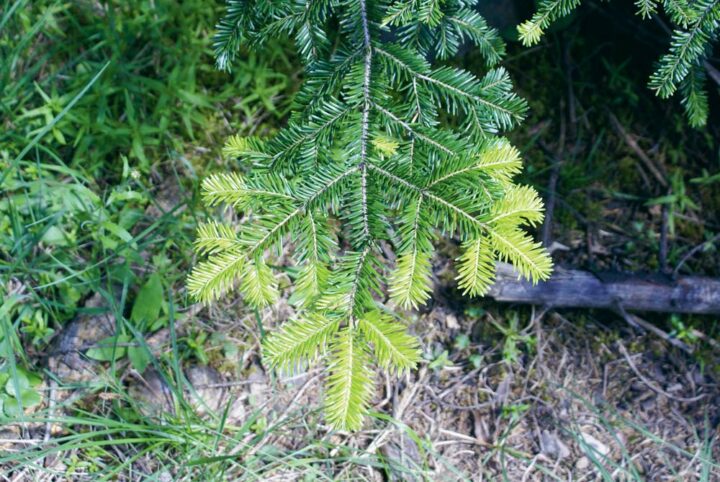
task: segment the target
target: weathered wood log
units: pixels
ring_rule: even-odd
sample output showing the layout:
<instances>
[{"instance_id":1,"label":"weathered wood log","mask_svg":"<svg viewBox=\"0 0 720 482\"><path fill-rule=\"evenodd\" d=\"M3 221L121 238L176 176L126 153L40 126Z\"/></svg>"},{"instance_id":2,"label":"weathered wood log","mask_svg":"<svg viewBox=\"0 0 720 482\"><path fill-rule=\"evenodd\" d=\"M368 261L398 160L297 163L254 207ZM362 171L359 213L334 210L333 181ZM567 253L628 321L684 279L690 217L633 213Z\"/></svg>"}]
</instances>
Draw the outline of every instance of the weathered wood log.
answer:
<instances>
[{"instance_id":1,"label":"weathered wood log","mask_svg":"<svg viewBox=\"0 0 720 482\"><path fill-rule=\"evenodd\" d=\"M497 301L544 305L555 307L600 308L615 310L705 314L720 314L720 280L706 277L685 276L674 279L659 275L635 275L619 273L593 273L585 271L556 268L550 280L534 285L527 281L518 279L518 274L509 264L498 263L496 282L487 294Z\"/></svg>"}]
</instances>

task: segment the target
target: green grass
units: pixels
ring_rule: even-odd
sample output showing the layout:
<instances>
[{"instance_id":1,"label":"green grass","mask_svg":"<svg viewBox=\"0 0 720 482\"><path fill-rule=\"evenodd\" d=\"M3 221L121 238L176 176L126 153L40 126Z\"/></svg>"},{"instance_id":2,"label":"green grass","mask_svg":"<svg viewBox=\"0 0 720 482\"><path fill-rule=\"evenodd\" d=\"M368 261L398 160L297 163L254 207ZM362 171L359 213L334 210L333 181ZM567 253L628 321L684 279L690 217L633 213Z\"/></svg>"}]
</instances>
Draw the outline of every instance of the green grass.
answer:
<instances>
[{"instance_id":1,"label":"green grass","mask_svg":"<svg viewBox=\"0 0 720 482\"><path fill-rule=\"evenodd\" d=\"M11 409L16 402L9 392L29 394L17 399L21 410L37 410L34 392L46 393L27 383L25 373L42 374L43 355L51 338L75 317L99 311L82 308L86 299L97 292L117 321L117 341L130 341L139 348L126 350L134 367L152 364L165 375L188 417L160 425L143 418L119 379L119 366L127 361L124 347L102 348L89 355L112 362L106 378L84 388L96 393L114 393L121 401L104 414L75 412L73 417L58 420L71 431L49 446L1 456L0 466L41 470L37 458L53 453L69 460L79 472L96 471L104 477L133 472L132 459L148 453L157 455L162 464L174 464L173 454L181 454L184 462L209 456L224 435L192 418L179 388L185 383L179 361L191 355L173 332L179 306L185 306L183 282L191 260L193 234L202 210L195 205L198 178L225 165L219 151L225 137L236 132L272 131L287 109L297 67L285 49L271 46L265 56L243 55L233 75L215 71L209 38L222 2L145 0L86 2L3 0L0 6L0 192L0 372L4 393L0 400L0 425L19 420ZM170 327L173 351L160 359L147 355L146 337L159 329ZM27 416L40 424L54 414L46 410ZM151 296L140 296L150 280L158 281ZM128 448L128 459L119 459L114 447Z\"/></svg>"},{"instance_id":2,"label":"green grass","mask_svg":"<svg viewBox=\"0 0 720 482\"><path fill-rule=\"evenodd\" d=\"M92 3L47 1L33 2L4 1L0 35L0 116L5 122L0 137L0 184L3 194L0 205L0 275L6 281L13 280L24 296L22 325L33 333L32 341L41 345L61 324L75 316L80 300L101 288L121 283L132 293L144 280L131 268L146 264L139 254L149 252L154 269L164 274L167 289L184 276L180 263L188 260L196 214L194 193L198 177L213 169L224 137L236 129L256 128L257 116L264 115L270 130L288 104L283 98L291 88L291 61L280 49L271 49L267 58L247 57L231 77L213 69L209 38L219 4L200 2L143 1ZM173 178L186 189L170 201L173 205L160 217L147 216L147 209L157 202L162 178Z\"/></svg>"}]
</instances>

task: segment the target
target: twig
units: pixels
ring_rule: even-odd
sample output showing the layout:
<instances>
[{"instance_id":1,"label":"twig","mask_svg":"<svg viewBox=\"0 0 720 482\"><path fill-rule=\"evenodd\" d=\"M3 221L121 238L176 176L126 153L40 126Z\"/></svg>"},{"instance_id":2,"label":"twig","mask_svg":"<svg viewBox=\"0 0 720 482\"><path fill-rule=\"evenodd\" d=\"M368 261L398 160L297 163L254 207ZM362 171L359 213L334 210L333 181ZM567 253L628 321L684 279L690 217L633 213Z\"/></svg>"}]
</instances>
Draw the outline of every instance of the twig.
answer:
<instances>
[{"instance_id":1,"label":"twig","mask_svg":"<svg viewBox=\"0 0 720 482\"><path fill-rule=\"evenodd\" d=\"M702 394L692 398L678 397L671 394L665 391L643 375L638 369L624 346L619 339L617 343L628 364L635 374L641 379L644 384L657 393L676 401L686 403L692 403L700 400L706 397L706 395Z\"/></svg>"},{"instance_id":2,"label":"twig","mask_svg":"<svg viewBox=\"0 0 720 482\"><path fill-rule=\"evenodd\" d=\"M544 365L544 350L542 325L541 322L545 315L549 310L549 306L542 306L540 311L537 315L535 312L535 305L533 305L532 308L531 320L535 330L536 344L536 351L539 365Z\"/></svg>"},{"instance_id":3,"label":"twig","mask_svg":"<svg viewBox=\"0 0 720 482\"><path fill-rule=\"evenodd\" d=\"M50 378L49 382L50 388L48 398L48 419L49 419L46 423L45 432L43 440L46 444L50 440L52 428L52 420L55 414L56 400L56 391L57 383L54 379Z\"/></svg>"},{"instance_id":4,"label":"twig","mask_svg":"<svg viewBox=\"0 0 720 482\"><path fill-rule=\"evenodd\" d=\"M660 269L662 273L668 273L668 263L667 259L668 249L668 240L669 218L669 209L667 204L662 204L662 210L661 227L660 240L659 253L658 253ZM669 190L668 194L670 194Z\"/></svg>"},{"instance_id":5,"label":"twig","mask_svg":"<svg viewBox=\"0 0 720 482\"><path fill-rule=\"evenodd\" d=\"M560 136L559 138L557 152L552 152L545 143L541 141L538 144L545 153L551 159L551 170L548 185L548 191L545 202L545 216L542 233L542 240L545 247L548 249L552 241L552 227L554 211L556 200L556 194L560 171L562 154L564 150L566 125L563 117L561 117Z\"/></svg>"},{"instance_id":6,"label":"twig","mask_svg":"<svg viewBox=\"0 0 720 482\"><path fill-rule=\"evenodd\" d=\"M576 127L577 123L576 104L576 99L574 94L572 73L573 69L572 59L570 53L570 42L564 40L563 45L563 61L566 77L568 104L569 135L572 139L576 139Z\"/></svg>"},{"instance_id":7,"label":"twig","mask_svg":"<svg viewBox=\"0 0 720 482\"><path fill-rule=\"evenodd\" d=\"M404 390L402 397L396 408L394 406L393 418L399 421L401 420L405 411L415 396L419 387L423 384L427 374L427 369L423 368L421 371L417 381L412 384L412 386ZM388 437L396 427L390 425L381 431L369 445L366 450L367 452L372 454L376 453L379 448L385 444Z\"/></svg>"},{"instance_id":8,"label":"twig","mask_svg":"<svg viewBox=\"0 0 720 482\"><path fill-rule=\"evenodd\" d=\"M679 262L676 266L672 273L673 277L677 277L682 266L691 258L698 252L706 246L712 244L720 239L720 233L712 238L696 246L689 251Z\"/></svg>"},{"instance_id":9,"label":"twig","mask_svg":"<svg viewBox=\"0 0 720 482\"><path fill-rule=\"evenodd\" d=\"M43 444L47 444L50 440L52 434L53 420L55 416L57 388L57 382L53 378L49 378L48 408L48 419L45 425L45 431L43 439ZM44 454L40 460L39 465L44 467L46 466L47 454Z\"/></svg>"},{"instance_id":10,"label":"twig","mask_svg":"<svg viewBox=\"0 0 720 482\"><path fill-rule=\"evenodd\" d=\"M492 445L484 442L478 439L465 434L459 433L448 429L440 428L439 431L440 434L450 436L457 440L452 442L462 441L466 443L479 445L487 447L492 447ZM439 445L443 445L447 444L452 441L442 441L437 444Z\"/></svg>"},{"instance_id":11,"label":"twig","mask_svg":"<svg viewBox=\"0 0 720 482\"><path fill-rule=\"evenodd\" d=\"M617 311L626 322L635 328L642 330L646 330L661 338L670 344L684 351L689 354L693 354L693 348L650 323L635 315L628 313L619 303L617 306Z\"/></svg>"},{"instance_id":12,"label":"twig","mask_svg":"<svg viewBox=\"0 0 720 482\"><path fill-rule=\"evenodd\" d=\"M720 71L707 61L705 61L704 66L709 75L712 80L720 86Z\"/></svg>"},{"instance_id":13,"label":"twig","mask_svg":"<svg viewBox=\"0 0 720 482\"><path fill-rule=\"evenodd\" d=\"M234 381L231 381L216 383L201 384L193 385L194 388L225 388L249 385L257 382L253 380L238 380ZM285 384L317 375L318 369L313 369L313 370L288 377L283 377L280 381Z\"/></svg>"},{"instance_id":14,"label":"twig","mask_svg":"<svg viewBox=\"0 0 720 482\"><path fill-rule=\"evenodd\" d=\"M14 444L37 445L42 444L44 440L40 439L24 439L20 438L16 439L4 438L0 438L0 443L3 444L11 443Z\"/></svg>"},{"instance_id":15,"label":"twig","mask_svg":"<svg viewBox=\"0 0 720 482\"><path fill-rule=\"evenodd\" d=\"M548 184L548 192L545 204L545 219L543 225L542 239L544 247L549 248L552 241L552 225L555 205L556 193L560 169L560 161L554 156L551 157L552 167Z\"/></svg>"},{"instance_id":16,"label":"twig","mask_svg":"<svg viewBox=\"0 0 720 482\"><path fill-rule=\"evenodd\" d=\"M287 405L284 412L280 416L278 419L273 421L274 426L279 426L287 420L290 415L290 408L293 407L302 396L310 385L317 380L320 376L313 376L308 379L299 389L291 400ZM245 454L244 458L250 458L269 442L268 437L265 437L257 443ZM234 449L230 452L231 456L236 454L238 450ZM266 403L263 404L263 407L267 406L271 400L270 398Z\"/></svg>"},{"instance_id":17,"label":"twig","mask_svg":"<svg viewBox=\"0 0 720 482\"><path fill-rule=\"evenodd\" d=\"M636 140L630 135L625 130L617 118L612 112L608 112L609 118L613 126L618 133L624 140L628 146L632 149L660 184L664 187L668 187L668 183L660 169L650 158L638 144Z\"/></svg>"},{"instance_id":18,"label":"twig","mask_svg":"<svg viewBox=\"0 0 720 482\"><path fill-rule=\"evenodd\" d=\"M431 397L435 402L441 405L446 408L457 410L470 411L477 410L494 406L495 402L494 400L481 403L463 406L454 404L443 400L435 394L430 386L425 386L425 390Z\"/></svg>"},{"instance_id":19,"label":"twig","mask_svg":"<svg viewBox=\"0 0 720 482\"><path fill-rule=\"evenodd\" d=\"M561 104L560 127L560 131L557 149L554 153L542 142L538 143L551 160L551 166L550 177L548 183L548 191L545 203L545 218L542 230L542 240L543 244L546 248L550 247L552 240L552 229L554 212L557 194L557 186L559 178L566 141L566 133L567 127L563 107ZM570 124L570 137L576 138L576 127L577 121L575 105L575 97L573 88L572 69L570 54L570 43L566 41L563 44L563 64L566 75L568 109L568 113Z\"/></svg>"}]
</instances>

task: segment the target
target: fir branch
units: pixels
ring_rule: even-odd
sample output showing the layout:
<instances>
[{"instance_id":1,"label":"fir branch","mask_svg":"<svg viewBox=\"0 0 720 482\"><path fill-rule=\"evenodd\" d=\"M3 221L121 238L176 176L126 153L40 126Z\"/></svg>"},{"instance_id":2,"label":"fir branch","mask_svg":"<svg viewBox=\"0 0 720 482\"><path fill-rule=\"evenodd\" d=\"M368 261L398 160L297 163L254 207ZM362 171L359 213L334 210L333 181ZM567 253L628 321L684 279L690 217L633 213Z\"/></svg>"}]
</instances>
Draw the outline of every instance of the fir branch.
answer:
<instances>
[{"instance_id":1,"label":"fir branch","mask_svg":"<svg viewBox=\"0 0 720 482\"><path fill-rule=\"evenodd\" d=\"M649 86L661 98L672 97L679 88L683 96L682 103L691 126L699 128L705 125L707 114L705 99L707 95L702 78L701 67L711 53L712 43L717 41L718 31L720 31L720 0L640 0L636 0L635 4L638 8L638 15L645 19L658 13L661 4L665 13L677 27L673 30L669 51L661 57L658 67L650 77ZM537 12L531 19L518 26L520 37L525 45L532 45L538 42L546 29L554 21L563 16L567 15L580 4L580 0L540 0Z\"/></svg>"},{"instance_id":2,"label":"fir branch","mask_svg":"<svg viewBox=\"0 0 720 482\"><path fill-rule=\"evenodd\" d=\"M504 174L511 168L511 174L519 172L521 165L519 158L519 152L508 143L494 141L481 148L477 156L473 155L458 156L455 162L448 162L437 171L426 187L431 188L471 172L481 172L496 171L494 175L505 179Z\"/></svg>"},{"instance_id":3,"label":"fir branch","mask_svg":"<svg viewBox=\"0 0 720 482\"><path fill-rule=\"evenodd\" d=\"M500 259L510 261L521 275L535 283L541 280L548 279L552 264L551 258L543 249L541 243L536 243L522 231L513 226L498 226L493 228L485 227L495 249L499 253Z\"/></svg>"},{"instance_id":4,"label":"fir branch","mask_svg":"<svg viewBox=\"0 0 720 482\"><path fill-rule=\"evenodd\" d=\"M682 82L680 86L683 96L682 102L690 125L696 128L700 128L706 125L709 112L709 106L708 97L706 89L706 74L704 66L700 64L695 64L690 69L690 71Z\"/></svg>"},{"instance_id":5,"label":"fir branch","mask_svg":"<svg viewBox=\"0 0 720 482\"><path fill-rule=\"evenodd\" d=\"M227 251L209 257L207 261L202 262L195 266L188 279L187 286L189 294L195 298L205 303L218 299L230 289L241 275L246 258L244 254L238 251Z\"/></svg>"},{"instance_id":6,"label":"fir branch","mask_svg":"<svg viewBox=\"0 0 720 482\"><path fill-rule=\"evenodd\" d=\"M239 289L246 299L252 306L259 307L265 307L276 301L279 295L277 287L277 281L271 270L263 260L259 257L253 260L249 260L244 264Z\"/></svg>"},{"instance_id":7,"label":"fir branch","mask_svg":"<svg viewBox=\"0 0 720 482\"><path fill-rule=\"evenodd\" d=\"M278 201L283 204L291 203L295 201L294 197L287 193L287 187L282 180L272 176L263 178L255 178L255 186L248 186L245 179L236 173L225 173L208 176L203 182L202 187L203 201L209 206L214 206L222 204L227 204L239 209L243 209L257 205L259 201L269 202ZM278 189L266 189L267 185L275 188L282 187Z\"/></svg>"},{"instance_id":8,"label":"fir branch","mask_svg":"<svg viewBox=\"0 0 720 482\"><path fill-rule=\"evenodd\" d=\"M462 247L462 254L458 259L458 287L463 290L463 295L480 296L486 294L493 282L495 277L495 253L488 237L483 236L476 239L472 239L465 242Z\"/></svg>"},{"instance_id":9,"label":"fir branch","mask_svg":"<svg viewBox=\"0 0 720 482\"><path fill-rule=\"evenodd\" d=\"M462 37L467 37L477 46L484 57L488 66L494 66L505 56L505 45L500 38L497 30L490 28L484 18L476 12L466 8L462 8L456 15L446 17L449 22L455 25L459 35Z\"/></svg>"},{"instance_id":10,"label":"fir branch","mask_svg":"<svg viewBox=\"0 0 720 482\"><path fill-rule=\"evenodd\" d=\"M510 184L514 175L518 174L522 168L522 164L519 151L504 139L499 139L494 142L493 148L486 149L481 152L478 160L477 167L493 178L504 184Z\"/></svg>"},{"instance_id":11,"label":"fir branch","mask_svg":"<svg viewBox=\"0 0 720 482\"><path fill-rule=\"evenodd\" d=\"M261 223L258 223L243 231L244 237L243 241L247 244L247 251L250 256L257 256L266 250L274 243L281 241L282 236L290 230L292 222L299 218L302 213L302 209L298 207L289 212L279 216L275 215L267 215L260 219Z\"/></svg>"},{"instance_id":12,"label":"fir branch","mask_svg":"<svg viewBox=\"0 0 720 482\"><path fill-rule=\"evenodd\" d=\"M401 235L405 240L394 271L389 281L389 291L391 298L404 308L412 308L416 309L428 299L432 290L430 260L432 252L432 244L423 234L421 227L422 211L424 197L420 196L414 206L410 205L410 221L402 224L405 229L401 229Z\"/></svg>"},{"instance_id":13,"label":"fir branch","mask_svg":"<svg viewBox=\"0 0 720 482\"><path fill-rule=\"evenodd\" d=\"M532 187L526 186L518 186L514 185L506 190L504 196L498 202L493 205L488 223L492 224L503 223L511 223L515 225L520 225L526 223L531 226L535 226L543 222L543 203L536 191Z\"/></svg>"},{"instance_id":14,"label":"fir branch","mask_svg":"<svg viewBox=\"0 0 720 482\"><path fill-rule=\"evenodd\" d=\"M370 235L368 220L367 177L368 138L369 124L369 118L371 106L370 95L370 88L372 65L372 52L368 22L368 18L365 0L359 0L363 38L363 47L365 51L364 63L363 90L363 99L361 136L360 140L361 146L360 162L358 166L361 172L361 192L363 232L364 239L369 239Z\"/></svg>"},{"instance_id":15,"label":"fir branch","mask_svg":"<svg viewBox=\"0 0 720 482\"><path fill-rule=\"evenodd\" d=\"M216 33L213 38L213 45L215 52L217 67L221 70L229 71L236 54L243 40L243 33L248 26L249 20L247 13L249 7L247 1L243 0L230 0L228 3L224 17L216 27Z\"/></svg>"},{"instance_id":16,"label":"fir branch","mask_svg":"<svg viewBox=\"0 0 720 482\"><path fill-rule=\"evenodd\" d=\"M264 145L260 139L253 137L242 137L238 135L234 135L227 140L222 150L223 156L227 159L247 160L251 162L261 163L270 157L263 151Z\"/></svg>"},{"instance_id":17,"label":"fir branch","mask_svg":"<svg viewBox=\"0 0 720 482\"><path fill-rule=\"evenodd\" d=\"M710 39L720 27L720 0L700 0L694 5L698 14L688 31L676 30L673 34L670 51L661 58L659 67L651 77L649 84L650 88L656 91L660 97L666 98L674 94L679 84L689 73L692 67L705 52L705 47Z\"/></svg>"},{"instance_id":18,"label":"fir branch","mask_svg":"<svg viewBox=\"0 0 720 482\"><path fill-rule=\"evenodd\" d=\"M313 141L332 128L357 107L351 104L347 105L327 98L317 110L308 116L309 123L291 125L274 140L269 150L274 151L268 166L271 171L279 169L284 161L288 161L291 155L296 153L298 148Z\"/></svg>"},{"instance_id":19,"label":"fir branch","mask_svg":"<svg viewBox=\"0 0 720 482\"><path fill-rule=\"evenodd\" d=\"M203 255L215 254L224 251L233 251L240 248L241 244L234 227L212 221L212 222L200 224L197 230L197 234L194 245L197 252Z\"/></svg>"},{"instance_id":20,"label":"fir branch","mask_svg":"<svg viewBox=\"0 0 720 482\"><path fill-rule=\"evenodd\" d=\"M688 0L664 0L663 5L667 14L669 15L673 22L683 28L687 28L697 17L697 13L691 6Z\"/></svg>"},{"instance_id":21,"label":"fir branch","mask_svg":"<svg viewBox=\"0 0 720 482\"><path fill-rule=\"evenodd\" d=\"M552 22L560 18L568 15L580 4L580 0L541 0L537 11L530 20L523 23L517 27L518 32L521 40L525 46L531 46L538 43L544 32Z\"/></svg>"},{"instance_id":22,"label":"fir branch","mask_svg":"<svg viewBox=\"0 0 720 482\"><path fill-rule=\"evenodd\" d=\"M392 318L376 310L364 314L358 321L358 326L367 341L373 344L375 357L380 366L388 370L395 370L401 373L415 368L420 359L419 345L416 338L408 334L403 325L392 320Z\"/></svg>"},{"instance_id":23,"label":"fir branch","mask_svg":"<svg viewBox=\"0 0 720 482\"><path fill-rule=\"evenodd\" d=\"M280 330L272 332L263 343L263 357L270 367L282 370L291 370L297 368L302 368L312 363L317 357L325 352L328 344L332 337L339 329L340 319L312 313L305 316L284 323Z\"/></svg>"},{"instance_id":24,"label":"fir branch","mask_svg":"<svg viewBox=\"0 0 720 482\"><path fill-rule=\"evenodd\" d=\"M442 0L419 0L418 11L418 17L419 21L432 27L439 25L444 16L444 12L441 8Z\"/></svg>"},{"instance_id":25,"label":"fir branch","mask_svg":"<svg viewBox=\"0 0 720 482\"><path fill-rule=\"evenodd\" d=\"M336 243L327 226L327 219L323 216L315 213L311 210L307 210L301 226L295 234L295 249L294 254L301 269L296 279L295 289L291 301L296 302L299 306L309 308L326 287L330 275L331 253L336 250Z\"/></svg>"},{"instance_id":26,"label":"fir branch","mask_svg":"<svg viewBox=\"0 0 720 482\"><path fill-rule=\"evenodd\" d=\"M636 0L635 5L637 6L639 15L644 18L649 18L653 15L657 13L657 6L658 0Z\"/></svg>"},{"instance_id":27,"label":"fir branch","mask_svg":"<svg viewBox=\"0 0 720 482\"><path fill-rule=\"evenodd\" d=\"M327 420L335 427L341 430L356 430L360 428L372 394L372 385L370 373L368 369L368 358L363 343L355 329L351 327L346 327L340 331L333 344L329 369L330 375L326 384L326 398L325 403Z\"/></svg>"},{"instance_id":28,"label":"fir branch","mask_svg":"<svg viewBox=\"0 0 720 482\"><path fill-rule=\"evenodd\" d=\"M374 50L395 64L400 70L433 88L432 93L452 111L462 108L467 112L469 108L461 100L465 100L475 103L480 107L484 107L491 114L493 123L498 128L509 128L523 120L527 105L523 100L511 93L500 96L485 96L485 93L500 86L504 85L503 90L509 91L509 79L504 68L489 72L486 77L487 82L481 82L471 74L462 70L449 67L442 67L426 74L414 68L407 60L403 60L386 49L375 46Z\"/></svg>"},{"instance_id":29,"label":"fir branch","mask_svg":"<svg viewBox=\"0 0 720 482\"><path fill-rule=\"evenodd\" d=\"M451 148L446 146L432 138L422 133L411 125L401 119L390 111L377 104L373 104L374 108L388 119L399 125L408 133L412 135L414 139L417 139L433 147L434 148L447 154L453 155L457 152Z\"/></svg>"},{"instance_id":30,"label":"fir branch","mask_svg":"<svg viewBox=\"0 0 720 482\"><path fill-rule=\"evenodd\" d=\"M389 5L381 0L337 0L257 2L230 1L248 7L225 20L227 47L239 42L255 49L273 36L293 37L307 68L288 126L267 142L252 138L231 137L224 150L225 156L243 161L249 168L248 174L219 174L208 177L203 186L204 200L209 206L229 205L242 213L239 229L212 223L201 226L196 246L208 258L197 265L187 284L192 295L204 301L213 300L236 285L248 303L265 307L278 297L278 283L265 259L273 248L279 254L292 241L294 291L290 300L302 313L267 337L263 354L271 367L284 370L312 363L330 347L326 405L327 420L337 429L359 429L371 395L370 354L382 369L401 371L412 369L419 359L419 344L399 322L384 314L386 292L401 307L416 308L431 296L433 241L440 232L457 236L465 245L483 238L482 254L468 247L459 266L459 284L467 293L481 294L493 279L489 268L497 258L511 259L522 273L534 280L549 275L550 260L518 226L538 224L543 212L535 191L512 184L521 164L516 150L496 134L521 122L527 104L514 94L508 73L499 67L479 76L453 67L433 67L431 60L453 55L464 40L476 44L489 65L495 65L505 51L501 38L471 8L473 0L410 0ZM440 119L449 117L461 125L460 129L440 126ZM327 32L331 25L339 25L338 32Z\"/></svg>"},{"instance_id":31,"label":"fir branch","mask_svg":"<svg viewBox=\"0 0 720 482\"><path fill-rule=\"evenodd\" d=\"M402 0L394 2L389 6L387 14L382 23L383 26L392 25L398 26L406 24L410 22L414 16L417 6L416 7L417 0Z\"/></svg>"},{"instance_id":32,"label":"fir branch","mask_svg":"<svg viewBox=\"0 0 720 482\"><path fill-rule=\"evenodd\" d=\"M333 196L337 189L341 187L343 182L351 176L359 171L359 166L352 166L342 169L338 169L338 166L328 166L320 169L304 183L297 188L298 194L302 200L304 209L319 208L321 205L327 209L339 205L338 195ZM331 198L329 202L326 201L329 196Z\"/></svg>"},{"instance_id":33,"label":"fir branch","mask_svg":"<svg viewBox=\"0 0 720 482\"><path fill-rule=\"evenodd\" d=\"M353 273L351 280L350 288L347 293L347 313L354 313L358 310L357 301L358 297L357 296L360 290L363 289L363 278L361 275L366 267L366 263L370 250L370 246L367 246L359 255L355 261L356 265L356 269Z\"/></svg>"}]
</instances>

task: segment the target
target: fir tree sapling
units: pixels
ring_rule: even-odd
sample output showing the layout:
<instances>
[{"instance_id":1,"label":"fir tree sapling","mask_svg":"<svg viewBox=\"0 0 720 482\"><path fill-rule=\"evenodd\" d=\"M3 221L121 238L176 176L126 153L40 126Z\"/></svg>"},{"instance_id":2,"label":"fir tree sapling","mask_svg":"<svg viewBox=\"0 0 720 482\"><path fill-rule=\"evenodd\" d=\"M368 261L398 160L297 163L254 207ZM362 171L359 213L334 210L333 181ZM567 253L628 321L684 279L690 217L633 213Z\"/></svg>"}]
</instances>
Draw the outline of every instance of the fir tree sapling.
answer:
<instances>
[{"instance_id":1,"label":"fir tree sapling","mask_svg":"<svg viewBox=\"0 0 720 482\"><path fill-rule=\"evenodd\" d=\"M253 1L232 0L215 42L219 67L229 69L240 45L260 49L267 38L291 35L305 63L305 76L288 125L271 140L234 137L227 142L225 154L246 164L246 174L226 173L209 176L203 183L203 197L209 206L228 205L244 214L239 227L213 222L199 227L196 247L207 259L196 266L187 282L190 295L209 303L236 286L248 303L263 308L278 299L278 284L266 257L287 247L298 266L293 295L299 314L267 337L263 346L265 364L284 371L314 362L321 356L329 371L326 381L326 418L336 429L359 429L373 392L371 365L400 372L414 368L420 359L419 344L393 312L391 307L416 308L430 298L433 243L438 235L455 236L463 243L458 263L458 284L467 295L482 295L492 283L497 259L511 261L521 275L534 281L548 278L552 263L547 253L521 228L542 222L543 204L534 189L513 183L513 177L522 169L519 152L499 134L521 122L527 104L514 94L507 71L496 66L505 52L502 40L473 9L475 0L409 0L390 3L378 0ZM465 41L474 44L484 56L487 70L481 78L455 67L431 65L434 60L451 58ZM394 264L387 260L388 249L397 255Z\"/></svg>"},{"instance_id":2,"label":"fir tree sapling","mask_svg":"<svg viewBox=\"0 0 720 482\"><path fill-rule=\"evenodd\" d=\"M656 14L661 7L674 26L669 51L661 57L656 70L650 77L649 86L662 98L672 97L679 89L682 96L682 101L689 123L694 127L706 126L709 110L706 83L706 70L705 63L712 52L713 44L720 30L720 0L635 0L639 15L646 19ZM527 47L539 42L545 30L556 20L567 15L580 5L581 0L541 0L536 13L527 21L518 26L518 32L522 41Z\"/></svg>"}]
</instances>

